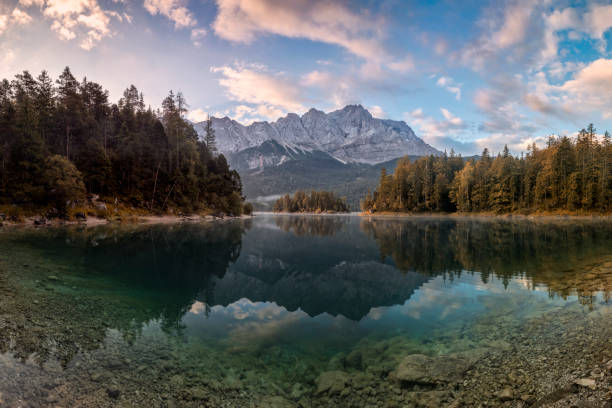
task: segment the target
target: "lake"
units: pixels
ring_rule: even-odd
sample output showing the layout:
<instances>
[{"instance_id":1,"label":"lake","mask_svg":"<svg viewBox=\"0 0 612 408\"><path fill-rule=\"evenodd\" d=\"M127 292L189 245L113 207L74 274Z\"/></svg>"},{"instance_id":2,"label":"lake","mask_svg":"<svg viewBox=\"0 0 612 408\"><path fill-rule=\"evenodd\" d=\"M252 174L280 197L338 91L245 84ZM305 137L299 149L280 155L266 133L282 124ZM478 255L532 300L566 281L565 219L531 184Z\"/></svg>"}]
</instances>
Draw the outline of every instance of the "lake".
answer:
<instances>
[{"instance_id":1,"label":"lake","mask_svg":"<svg viewBox=\"0 0 612 408\"><path fill-rule=\"evenodd\" d=\"M248 219L174 225L119 225L0 229L0 406L38 407L42 406L255 407L352 407L525 406L561 403L573 393L595 401L605 374L597 368L612 358L612 223L595 220L528 220L456 218L372 218L352 216L263 215ZM567 388L575 379L594 379L593 387Z\"/></svg>"}]
</instances>

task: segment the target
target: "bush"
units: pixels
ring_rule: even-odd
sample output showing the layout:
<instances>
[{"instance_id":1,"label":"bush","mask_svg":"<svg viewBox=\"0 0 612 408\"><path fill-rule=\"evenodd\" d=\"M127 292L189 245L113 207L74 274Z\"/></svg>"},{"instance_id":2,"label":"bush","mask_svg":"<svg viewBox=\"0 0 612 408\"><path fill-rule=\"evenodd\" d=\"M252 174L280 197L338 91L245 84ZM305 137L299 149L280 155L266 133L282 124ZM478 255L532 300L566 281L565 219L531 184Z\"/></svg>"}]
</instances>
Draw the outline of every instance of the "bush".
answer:
<instances>
[{"instance_id":1,"label":"bush","mask_svg":"<svg viewBox=\"0 0 612 408\"><path fill-rule=\"evenodd\" d=\"M253 209L253 205L249 202L245 202L243 206L243 211L242 211L244 215L252 215Z\"/></svg>"}]
</instances>

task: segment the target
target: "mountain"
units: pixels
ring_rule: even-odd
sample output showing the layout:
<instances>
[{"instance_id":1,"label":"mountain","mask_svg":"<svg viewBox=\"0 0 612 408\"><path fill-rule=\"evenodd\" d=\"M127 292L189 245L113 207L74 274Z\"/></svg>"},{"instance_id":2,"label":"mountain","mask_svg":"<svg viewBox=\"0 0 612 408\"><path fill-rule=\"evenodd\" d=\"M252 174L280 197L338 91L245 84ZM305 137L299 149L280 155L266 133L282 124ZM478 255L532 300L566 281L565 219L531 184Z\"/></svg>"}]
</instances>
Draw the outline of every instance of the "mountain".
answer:
<instances>
[{"instance_id":1,"label":"mountain","mask_svg":"<svg viewBox=\"0 0 612 408\"><path fill-rule=\"evenodd\" d=\"M362 105L348 105L342 109L327 114L312 108L301 117L295 113L291 113L275 122L258 122L245 126L227 117L221 118L211 118L219 151L229 157L247 149L260 148L266 142L274 141L287 150L287 159L291 157L293 151L307 152L314 151L321 151L343 162L349 162L375 164L390 160L404 155L417 155L440 154L438 150L423 142L405 122L374 118ZM263 162L255 159L257 150L251 150L252 154L249 158L248 167L252 169L265 167L278 164L262 151ZM205 121L194 125L200 136L205 133ZM243 162L235 167L245 167Z\"/></svg>"},{"instance_id":2,"label":"mountain","mask_svg":"<svg viewBox=\"0 0 612 408\"><path fill-rule=\"evenodd\" d=\"M312 108L302 116L292 113L274 122L255 122L247 126L227 117L211 119L216 138L218 150L225 155L231 166L240 172L247 198L261 204L256 209L266 209L265 202L275 200L280 194L291 193L299 189L328 189L348 197L353 209L357 209L359 200L369 189L375 187L381 167L393 170L397 158L407 156L437 155L442 153L418 138L406 122L375 118L362 105L348 105L342 109L327 113ZM205 133L205 121L193 125L202 138ZM386 167L384 163L389 163L393 167Z\"/></svg>"}]
</instances>

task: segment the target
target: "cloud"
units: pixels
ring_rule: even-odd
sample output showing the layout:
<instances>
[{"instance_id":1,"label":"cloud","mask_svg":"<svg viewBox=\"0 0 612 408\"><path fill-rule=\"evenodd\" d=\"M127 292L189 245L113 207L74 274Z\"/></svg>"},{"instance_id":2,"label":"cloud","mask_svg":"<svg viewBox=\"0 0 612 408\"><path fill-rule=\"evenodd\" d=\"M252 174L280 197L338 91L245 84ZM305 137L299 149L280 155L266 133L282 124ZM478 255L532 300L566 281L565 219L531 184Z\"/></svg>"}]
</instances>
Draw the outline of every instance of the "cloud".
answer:
<instances>
[{"instance_id":1,"label":"cloud","mask_svg":"<svg viewBox=\"0 0 612 408\"><path fill-rule=\"evenodd\" d=\"M533 62L535 55L542 47L541 41L543 29L537 8L543 6L536 0L517 0L505 3L505 8L499 9L494 7L485 12L479 24L485 28L479 36L452 57L456 59L478 71L490 69L496 69L502 64L515 63L524 64Z\"/></svg>"},{"instance_id":2,"label":"cloud","mask_svg":"<svg viewBox=\"0 0 612 408\"><path fill-rule=\"evenodd\" d=\"M5 31L8 26L9 20L9 16L5 15L0 15L0 34L1 34Z\"/></svg>"},{"instance_id":3,"label":"cloud","mask_svg":"<svg viewBox=\"0 0 612 408\"><path fill-rule=\"evenodd\" d=\"M190 37L194 45L194 46L199 47L202 45L200 40L206 36L207 32L205 29L201 28L191 29L191 33Z\"/></svg>"},{"instance_id":4,"label":"cloud","mask_svg":"<svg viewBox=\"0 0 612 408\"><path fill-rule=\"evenodd\" d=\"M156 14L164 15L174 23L176 29L187 28L194 27L198 22L191 11L185 7L185 1L179 0L144 0L144 8L152 15L158 15Z\"/></svg>"},{"instance_id":5,"label":"cloud","mask_svg":"<svg viewBox=\"0 0 612 408\"><path fill-rule=\"evenodd\" d=\"M304 97L301 88L283 74L270 72L267 67L259 65L247 65L235 64L232 66L212 67L211 71L221 76L218 82L225 90L228 97L233 101L242 102L259 106L259 111L267 115L288 112L303 112L307 109L303 105Z\"/></svg>"},{"instance_id":6,"label":"cloud","mask_svg":"<svg viewBox=\"0 0 612 408\"><path fill-rule=\"evenodd\" d=\"M414 61L412 57L407 57L405 58L397 61L391 62L388 64L389 68L393 70L398 72L403 73L411 71L415 68L415 64Z\"/></svg>"},{"instance_id":7,"label":"cloud","mask_svg":"<svg viewBox=\"0 0 612 408\"><path fill-rule=\"evenodd\" d=\"M439 108L443 119L437 119L424 113L421 107L410 112L404 113L404 120L411 125L416 126L419 131L419 135L428 143L438 147L443 147L447 146L447 142L451 138L458 140L464 139L468 129L468 125L460 118L453 114L448 110L444 108Z\"/></svg>"},{"instance_id":8,"label":"cloud","mask_svg":"<svg viewBox=\"0 0 612 408\"><path fill-rule=\"evenodd\" d=\"M23 11L18 8L14 8L10 14L0 14L0 35L4 33L8 29L11 24L21 25L30 23L32 19L30 15Z\"/></svg>"},{"instance_id":9,"label":"cloud","mask_svg":"<svg viewBox=\"0 0 612 408\"><path fill-rule=\"evenodd\" d=\"M612 59L607 59L601 58L594 61L576 73L574 77L555 89L565 93L564 98L565 103L572 106L576 109L590 111L599 111L604 119L608 119L612 118L612 84Z\"/></svg>"},{"instance_id":10,"label":"cloud","mask_svg":"<svg viewBox=\"0 0 612 408\"><path fill-rule=\"evenodd\" d=\"M59 38L66 41L80 38L80 47L86 50L90 50L105 37L111 37L113 33L110 27L112 17L122 22L124 19L131 22L131 17L126 14L122 15L114 11L102 9L97 0L20 0L19 4L25 7L36 6L40 8L44 17L52 20L51 29L56 32ZM15 8L11 16L14 21L24 24L31 22L31 18L27 13Z\"/></svg>"},{"instance_id":11,"label":"cloud","mask_svg":"<svg viewBox=\"0 0 612 408\"><path fill-rule=\"evenodd\" d=\"M461 88L462 84L457 84L452 78L445 76L440 76L435 84L438 86L444 88L455 95L456 99L459 100L461 99Z\"/></svg>"},{"instance_id":12,"label":"cloud","mask_svg":"<svg viewBox=\"0 0 612 408\"><path fill-rule=\"evenodd\" d=\"M341 2L333 2L322 0L304 0L286 1L264 0L216 0L219 12L213 24L213 29L218 36L230 41L250 43L260 34L274 34L292 38L303 38L341 46L350 52L365 59L372 59L380 55L382 48L380 44L381 28L385 21L380 17L375 17L366 12L358 13L348 8Z\"/></svg>"},{"instance_id":13,"label":"cloud","mask_svg":"<svg viewBox=\"0 0 612 408\"><path fill-rule=\"evenodd\" d=\"M377 105L371 105L373 106L368 106L367 109L372 115L374 117L378 118L383 119L387 118L387 115L383 108Z\"/></svg>"},{"instance_id":14,"label":"cloud","mask_svg":"<svg viewBox=\"0 0 612 408\"><path fill-rule=\"evenodd\" d=\"M190 121L197 123L208 120L208 112L206 112L202 109L201 108L197 108L188 112L187 117Z\"/></svg>"},{"instance_id":15,"label":"cloud","mask_svg":"<svg viewBox=\"0 0 612 408\"><path fill-rule=\"evenodd\" d=\"M31 16L25 12L20 10L19 8L15 8L11 14L11 20L17 24L27 24L31 22L32 20Z\"/></svg>"}]
</instances>

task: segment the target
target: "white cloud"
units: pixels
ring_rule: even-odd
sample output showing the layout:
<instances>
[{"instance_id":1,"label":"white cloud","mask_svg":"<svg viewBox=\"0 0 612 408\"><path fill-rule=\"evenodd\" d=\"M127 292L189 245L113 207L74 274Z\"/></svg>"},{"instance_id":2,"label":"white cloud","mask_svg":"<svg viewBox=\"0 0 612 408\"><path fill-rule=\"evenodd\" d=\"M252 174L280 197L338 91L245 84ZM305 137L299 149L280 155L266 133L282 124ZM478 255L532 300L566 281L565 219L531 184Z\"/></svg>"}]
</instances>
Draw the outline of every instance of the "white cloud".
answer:
<instances>
[{"instance_id":1,"label":"white cloud","mask_svg":"<svg viewBox=\"0 0 612 408\"><path fill-rule=\"evenodd\" d=\"M417 127L419 131L419 136L423 138L427 143L440 147L445 147L445 141L452 137L461 139L468 128L467 124L460 118L451 113L450 111L444 108L439 109L444 119L437 119L424 113L421 107L410 112L404 113L404 119L409 124Z\"/></svg>"},{"instance_id":2,"label":"white cloud","mask_svg":"<svg viewBox=\"0 0 612 408\"><path fill-rule=\"evenodd\" d=\"M601 112L602 117L606 119L612 118L612 59L607 59L601 58L594 61L576 73L573 78L555 89L566 93L563 97L565 103L569 106L571 106L578 110Z\"/></svg>"},{"instance_id":3,"label":"white cloud","mask_svg":"<svg viewBox=\"0 0 612 408\"><path fill-rule=\"evenodd\" d=\"M122 15L114 11L102 9L97 0L20 0L19 4L25 7L37 6L41 9L43 16L52 20L51 29L56 32L59 38L66 41L80 38L80 47L86 50L90 50L105 37L111 37L113 33L110 27L112 17L122 22L124 19L131 22L131 18L126 14ZM27 13L15 8L11 16L17 22L24 24L31 22L31 18Z\"/></svg>"},{"instance_id":4,"label":"white cloud","mask_svg":"<svg viewBox=\"0 0 612 408\"><path fill-rule=\"evenodd\" d=\"M272 73L265 66L253 65L242 65L236 64L232 66L213 67L210 71L222 75L218 82L226 91L228 97L235 101L264 106L261 111L276 112L303 112L306 108L302 105L303 97L300 87L290 80L283 73Z\"/></svg>"},{"instance_id":5,"label":"white cloud","mask_svg":"<svg viewBox=\"0 0 612 408\"><path fill-rule=\"evenodd\" d=\"M411 71L415 68L415 64L413 58L411 57L407 57L405 58L397 61L393 61L388 64L389 68L393 70L398 72L403 73Z\"/></svg>"},{"instance_id":6,"label":"white cloud","mask_svg":"<svg viewBox=\"0 0 612 408\"><path fill-rule=\"evenodd\" d=\"M517 2L508 6L504 12L503 23L499 30L493 33L492 40L492 45L501 48L506 48L513 45L518 44L524 41L526 36L530 18L533 11L532 4L531 2Z\"/></svg>"},{"instance_id":7,"label":"white cloud","mask_svg":"<svg viewBox=\"0 0 612 408\"><path fill-rule=\"evenodd\" d=\"M377 105L371 105L373 106L368 106L367 109L372 115L374 117L383 119L387 118L387 115L383 108Z\"/></svg>"},{"instance_id":8,"label":"white cloud","mask_svg":"<svg viewBox=\"0 0 612 408\"><path fill-rule=\"evenodd\" d=\"M454 94L456 99L459 100L461 99L461 88L462 84L457 84L452 78L445 76L440 76L437 81L436 85L445 89Z\"/></svg>"},{"instance_id":9,"label":"white cloud","mask_svg":"<svg viewBox=\"0 0 612 408\"><path fill-rule=\"evenodd\" d=\"M382 18L373 16L366 12L358 13L347 7L343 3L320 0L277 1L273 0L216 0L219 11L212 28L219 37L232 41L250 43L260 34L274 34L294 38L303 38L338 45L352 53L365 59L376 59L384 49L380 44L381 28L384 22Z\"/></svg>"},{"instance_id":10,"label":"white cloud","mask_svg":"<svg viewBox=\"0 0 612 408\"><path fill-rule=\"evenodd\" d=\"M190 37L193 43L196 47L200 47L202 45L200 41L200 40L206 36L207 32L205 29L201 28L196 28L191 30L191 34Z\"/></svg>"},{"instance_id":11,"label":"white cloud","mask_svg":"<svg viewBox=\"0 0 612 408\"><path fill-rule=\"evenodd\" d=\"M31 16L25 12L17 8L15 8L11 14L11 20L17 24L27 24L31 22L32 20Z\"/></svg>"},{"instance_id":12,"label":"white cloud","mask_svg":"<svg viewBox=\"0 0 612 408\"><path fill-rule=\"evenodd\" d=\"M201 108L197 108L197 109L189 111L187 115L187 118L193 122L200 123L198 122L206 121L208 118L208 112L206 112L202 109Z\"/></svg>"},{"instance_id":13,"label":"white cloud","mask_svg":"<svg viewBox=\"0 0 612 408\"><path fill-rule=\"evenodd\" d=\"M185 1L179 0L144 0L144 7L150 14L154 15L158 14L166 16L169 19L174 22L175 29L188 28L195 26L197 21L193 14L185 5Z\"/></svg>"},{"instance_id":14,"label":"white cloud","mask_svg":"<svg viewBox=\"0 0 612 408\"><path fill-rule=\"evenodd\" d=\"M8 26L9 18L9 16L5 15L0 15L0 34L1 34L5 31Z\"/></svg>"},{"instance_id":15,"label":"white cloud","mask_svg":"<svg viewBox=\"0 0 612 408\"><path fill-rule=\"evenodd\" d=\"M18 8L14 8L10 14L0 14L0 35L4 33L8 29L11 24L21 25L30 23L32 19L30 15L23 11Z\"/></svg>"},{"instance_id":16,"label":"white cloud","mask_svg":"<svg viewBox=\"0 0 612 408\"><path fill-rule=\"evenodd\" d=\"M278 35L290 38L303 38L319 42L340 46L352 54L367 61L361 73L366 76L375 76L380 74L383 67L396 72L403 73L413 70L414 64L411 56L405 56L400 59L393 58L383 44L384 37L385 19L380 16L375 16L368 12L349 7L343 2L337 2L326 0L298 0L288 1L266 0L216 0L219 12L212 25L214 31L217 36L233 42L250 43L260 36L267 35Z\"/></svg>"}]
</instances>

